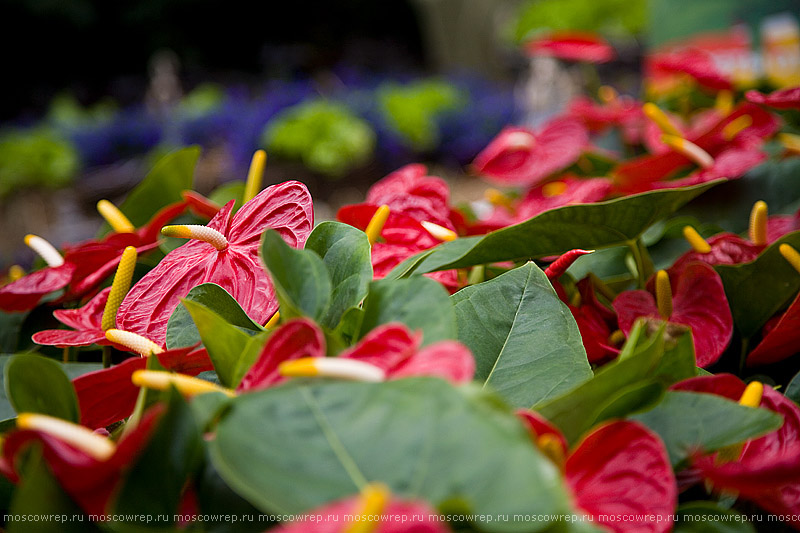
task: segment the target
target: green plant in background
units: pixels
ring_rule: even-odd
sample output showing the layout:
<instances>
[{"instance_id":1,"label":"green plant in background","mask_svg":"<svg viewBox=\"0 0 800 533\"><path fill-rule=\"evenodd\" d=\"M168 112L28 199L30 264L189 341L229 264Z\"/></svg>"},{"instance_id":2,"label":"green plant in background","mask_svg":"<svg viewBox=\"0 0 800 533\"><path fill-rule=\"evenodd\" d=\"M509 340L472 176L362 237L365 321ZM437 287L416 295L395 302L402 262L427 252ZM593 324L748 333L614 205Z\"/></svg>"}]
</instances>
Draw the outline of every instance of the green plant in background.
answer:
<instances>
[{"instance_id":1,"label":"green plant in background","mask_svg":"<svg viewBox=\"0 0 800 533\"><path fill-rule=\"evenodd\" d=\"M323 100L308 101L289 108L279 114L267 123L262 134L262 144L270 154L289 159L301 160L308 168L334 178L340 177L351 169L368 161L373 153L376 137L374 132L368 123L340 104Z\"/></svg>"},{"instance_id":2,"label":"green plant in background","mask_svg":"<svg viewBox=\"0 0 800 533\"><path fill-rule=\"evenodd\" d=\"M180 103L180 110L181 114L187 117L201 117L219 108L225 98L225 94L224 89L220 85L212 83L205 83L198 86L183 97Z\"/></svg>"},{"instance_id":3,"label":"green plant in background","mask_svg":"<svg viewBox=\"0 0 800 533\"><path fill-rule=\"evenodd\" d=\"M72 180L79 168L79 159L75 148L68 142L49 130L39 129L33 130L8 131L0 134L0 198L21 187L42 186L54 188L66 185Z\"/></svg>"},{"instance_id":4,"label":"green plant in background","mask_svg":"<svg viewBox=\"0 0 800 533\"><path fill-rule=\"evenodd\" d=\"M620 36L628 36L642 33L647 23L647 0L528 0L522 4L512 32L514 40L518 42L524 41L538 29L557 30L585 30Z\"/></svg>"},{"instance_id":5,"label":"green plant in background","mask_svg":"<svg viewBox=\"0 0 800 533\"><path fill-rule=\"evenodd\" d=\"M382 85L377 92L377 101L384 119L401 137L409 146L420 151L430 150L438 146L440 135L437 120L442 114L466 105L468 97L452 85L443 81L429 80L403 85L389 83Z\"/></svg>"},{"instance_id":6,"label":"green plant in background","mask_svg":"<svg viewBox=\"0 0 800 533\"><path fill-rule=\"evenodd\" d=\"M114 117L118 108L114 99L106 98L91 106L85 107L71 94L60 94L51 101L46 120L51 125L68 128L108 122Z\"/></svg>"}]
</instances>

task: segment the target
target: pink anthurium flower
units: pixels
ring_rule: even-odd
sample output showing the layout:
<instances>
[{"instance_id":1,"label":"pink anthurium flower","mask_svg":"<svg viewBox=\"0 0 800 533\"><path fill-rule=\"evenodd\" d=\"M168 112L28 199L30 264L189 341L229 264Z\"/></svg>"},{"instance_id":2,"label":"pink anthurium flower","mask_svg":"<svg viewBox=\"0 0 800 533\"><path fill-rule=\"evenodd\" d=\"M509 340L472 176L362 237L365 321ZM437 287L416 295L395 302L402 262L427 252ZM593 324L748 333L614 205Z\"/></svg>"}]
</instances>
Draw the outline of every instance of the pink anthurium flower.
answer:
<instances>
[{"instance_id":1,"label":"pink anthurium flower","mask_svg":"<svg viewBox=\"0 0 800 533\"><path fill-rule=\"evenodd\" d=\"M16 463L20 453L34 443L41 444L44 458L52 473L62 488L88 515L99 515L107 512L114 496L114 490L120 482L122 476L147 443L163 410L159 405L149 410L133 430L124 434L117 443L84 427L44 415L32 414L20 414L17 419L17 429L5 435L0 460L0 471L16 484L20 479Z\"/></svg>"},{"instance_id":2,"label":"pink anthurium flower","mask_svg":"<svg viewBox=\"0 0 800 533\"><path fill-rule=\"evenodd\" d=\"M440 341L420 350L421 337L412 333L402 324L394 323L383 325L370 332L355 346L343 352L337 357L325 357L326 352L324 335L318 326L308 319L293 319L276 330L268 340L258 359L243 378L236 390L240 392L267 388L283 381L288 377L333 377L369 381L380 381L418 375L436 376L459 384L469 382L474 375L475 365L473 357L466 347L456 341Z\"/></svg>"},{"instance_id":3,"label":"pink anthurium flower","mask_svg":"<svg viewBox=\"0 0 800 533\"><path fill-rule=\"evenodd\" d=\"M313 226L313 215L311 198L305 186L299 182L292 181L268 187L248 202L231 218L234 201L228 202L206 226L172 226L165 228L168 235L193 239L171 252L133 287L121 304L116 320L120 329L139 334L158 343L163 343L168 320L179 302L193 287L206 282L217 283L229 292L255 321L263 324L274 314L278 306L272 284L262 266L258 254L261 235L267 227L277 230L286 242L295 247L302 247Z\"/></svg>"},{"instance_id":4,"label":"pink anthurium flower","mask_svg":"<svg viewBox=\"0 0 800 533\"><path fill-rule=\"evenodd\" d=\"M800 87L791 87L775 91L767 95L754 90L745 92L745 97L748 101L759 104L778 109L800 109Z\"/></svg>"},{"instance_id":5,"label":"pink anthurium flower","mask_svg":"<svg viewBox=\"0 0 800 533\"><path fill-rule=\"evenodd\" d=\"M444 520L437 519L437 511L424 501L402 499L391 494L388 488L381 484L373 483L363 489L361 494L333 502L312 510L293 521L282 524L275 529L275 533L349 533L355 531L354 527L362 526L366 528L357 530L366 533L447 533L451 531ZM326 519L319 521L320 515Z\"/></svg>"},{"instance_id":6,"label":"pink anthurium flower","mask_svg":"<svg viewBox=\"0 0 800 533\"><path fill-rule=\"evenodd\" d=\"M568 61L577 61L595 63L604 63L612 60L615 56L614 50L610 44L598 34L592 32L570 31L555 31L537 37L525 43L525 51L532 56L538 56L553 57Z\"/></svg>"},{"instance_id":7,"label":"pink anthurium flower","mask_svg":"<svg viewBox=\"0 0 800 533\"><path fill-rule=\"evenodd\" d=\"M766 408L783 416L784 422L780 428L759 438L747 441L740 448L711 455L697 455L693 461L693 467L717 489L737 491L740 497L751 501L773 514L795 517L792 524L796 529L800 527L800 467L800 407L768 385L764 385L758 402L749 406ZM691 378L674 385L671 389L714 394L743 403L747 386L738 378L729 373Z\"/></svg>"},{"instance_id":8,"label":"pink anthurium flower","mask_svg":"<svg viewBox=\"0 0 800 533\"><path fill-rule=\"evenodd\" d=\"M697 365L704 368L716 362L729 344L733 331L733 321L721 279L711 266L697 262L686 265L680 272L670 272L660 271L655 275L654 283L656 296L645 290L626 291L618 295L612 304L617 313L620 329L627 335L638 317L652 317L661 319L669 323L680 324L691 328L697 362ZM671 287L675 287L674 295Z\"/></svg>"},{"instance_id":9,"label":"pink anthurium flower","mask_svg":"<svg viewBox=\"0 0 800 533\"><path fill-rule=\"evenodd\" d=\"M521 127L507 127L475 158L473 165L476 172L491 181L503 185L532 186L542 181L550 175L574 163L579 157L589 142L588 132L580 121L569 117L559 117L548 122L537 132Z\"/></svg>"},{"instance_id":10,"label":"pink anthurium flower","mask_svg":"<svg viewBox=\"0 0 800 533\"><path fill-rule=\"evenodd\" d=\"M664 445L658 436L639 423L630 421L615 421L602 424L591 431L568 454L566 441L556 427L535 412L523 410L517 414L528 427L535 444L563 470L566 482L572 493L575 507L615 533L642 532L665 533L671 530L673 513L677 503L677 486L671 465ZM628 522L614 520L618 515L640 515L640 520Z\"/></svg>"}]
</instances>

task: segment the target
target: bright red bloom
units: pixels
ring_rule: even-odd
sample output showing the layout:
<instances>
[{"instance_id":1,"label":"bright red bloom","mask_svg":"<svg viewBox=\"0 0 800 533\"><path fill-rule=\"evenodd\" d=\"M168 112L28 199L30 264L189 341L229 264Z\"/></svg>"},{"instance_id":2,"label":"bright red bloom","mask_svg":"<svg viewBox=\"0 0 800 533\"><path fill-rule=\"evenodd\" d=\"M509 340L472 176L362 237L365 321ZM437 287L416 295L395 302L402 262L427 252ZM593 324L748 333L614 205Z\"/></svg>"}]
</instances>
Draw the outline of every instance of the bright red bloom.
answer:
<instances>
[{"instance_id":1,"label":"bright red bloom","mask_svg":"<svg viewBox=\"0 0 800 533\"><path fill-rule=\"evenodd\" d=\"M60 329L56 330L45 330L35 333L32 338L33 342L43 345L51 345L60 347L71 346L87 346L92 344L105 345L111 344L105 337L105 332L102 328L102 317L111 287L104 289L82 307L75 309L63 309L55 310L53 314L60 322L74 329L71 330Z\"/></svg>"},{"instance_id":2,"label":"bright red bloom","mask_svg":"<svg viewBox=\"0 0 800 533\"><path fill-rule=\"evenodd\" d=\"M147 366L147 357L133 357L117 365L85 374L73 380L78 400L81 416L81 424L92 429L103 428L132 415L140 390L130 379L136 370L145 370ZM165 369L193 376L205 371L214 370L205 348L188 347L170 350L151 356L158 358L159 362Z\"/></svg>"},{"instance_id":3,"label":"bright red bloom","mask_svg":"<svg viewBox=\"0 0 800 533\"><path fill-rule=\"evenodd\" d=\"M650 292L642 290L627 291L619 294L613 303L618 319L620 328L627 336L638 317L652 317L672 323L685 325L691 328L697 362L697 365L704 368L716 362L729 344L733 330L733 322L722 282L718 274L708 264L696 262L686 265L680 272L669 271L670 284L674 289L671 315L665 318L661 317L656 300Z\"/></svg>"},{"instance_id":4,"label":"bright red bloom","mask_svg":"<svg viewBox=\"0 0 800 533\"><path fill-rule=\"evenodd\" d=\"M531 189L518 204L516 218L517 222L522 222L548 210L569 205L594 203L603 200L611 193L613 186L611 181L606 178L596 178L582 179L567 177L566 178L544 184Z\"/></svg>"},{"instance_id":5,"label":"bright red bloom","mask_svg":"<svg viewBox=\"0 0 800 533\"><path fill-rule=\"evenodd\" d=\"M742 149L731 149L721 153L715 158L714 163L711 167L698 170L683 178L667 181L656 182L651 185L652 189L684 187L696 185L723 178L734 179L741 177L748 171L762 163L767 159L767 154L757 149L746 150Z\"/></svg>"},{"instance_id":6,"label":"bright red bloom","mask_svg":"<svg viewBox=\"0 0 800 533\"><path fill-rule=\"evenodd\" d=\"M779 109L800 109L800 87L792 87L772 92L767 95L754 90L748 91L745 94L746 99L751 102Z\"/></svg>"},{"instance_id":7,"label":"bright red bloom","mask_svg":"<svg viewBox=\"0 0 800 533\"><path fill-rule=\"evenodd\" d=\"M753 366L769 364L781 361L797 353L800 349L800 293L794 299L786 311L770 320L763 329L761 342L747 355L747 366Z\"/></svg>"},{"instance_id":8,"label":"bright red bloom","mask_svg":"<svg viewBox=\"0 0 800 533\"><path fill-rule=\"evenodd\" d=\"M598 301L590 278L584 278L576 284L580 297L580 303L576 305L564 300L576 320L588 358L590 363L597 364L616 357L619 352L609 341L610 334L617 329L617 314Z\"/></svg>"},{"instance_id":9,"label":"bright red bloom","mask_svg":"<svg viewBox=\"0 0 800 533\"><path fill-rule=\"evenodd\" d=\"M307 189L302 183L292 181L268 187L247 203L231 218L234 201L228 202L206 226L221 233L229 243L221 251L207 242L192 240L171 252L132 288L120 306L117 317L117 325L121 329L139 334L158 343L163 343L167 322L178 303L194 286L209 282L216 283L228 291L255 321L263 324L274 314L278 306L271 283L259 260L258 251L261 235L266 228L275 229L290 246L302 248L313 226L312 201Z\"/></svg>"},{"instance_id":10,"label":"bright red bloom","mask_svg":"<svg viewBox=\"0 0 800 533\"><path fill-rule=\"evenodd\" d=\"M148 441L163 410L157 405L147 413L133 430L124 434L118 443L113 454L107 459L101 460L47 433L36 430L15 430L4 436L0 469L13 483L19 482L19 474L16 470L15 463L21 452L31 444L38 443L42 446L44 459L61 487L87 514L103 514L109 511L109 505L113 500L114 490L118 485L124 472L129 468Z\"/></svg>"},{"instance_id":11,"label":"bright red bloom","mask_svg":"<svg viewBox=\"0 0 800 533\"><path fill-rule=\"evenodd\" d=\"M7 311L26 311L34 308L45 295L66 287L72 279L75 271L75 264L66 261L63 265L56 267L46 267L31 273L17 280L0 287L0 309Z\"/></svg>"},{"instance_id":12,"label":"bright red bloom","mask_svg":"<svg viewBox=\"0 0 800 533\"><path fill-rule=\"evenodd\" d=\"M716 455L695 457L693 466L718 489L730 489L739 493L740 497L750 500L769 512L779 515L800 516L800 408L790 400L769 386L765 384L760 406L782 415L785 422L780 428L759 438L746 441L737 460L728 462L715 461ZM712 376L702 376L689 379L673 385L672 389L720 395L736 402L740 399L747 385L738 378L729 374L719 374ZM795 518L793 526L800 529L800 522Z\"/></svg>"},{"instance_id":13,"label":"bright red bloom","mask_svg":"<svg viewBox=\"0 0 800 533\"><path fill-rule=\"evenodd\" d=\"M685 74L691 77L704 87L715 90L730 90L732 86L731 81L718 70L709 54L699 49L689 48L677 51L657 53L648 56L646 62L647 76L655 78L679 74Z\"/></svg>"},{"instance_id":14,"label":"bright red bloom","mask_svg":"<svg viewBox=\"0 0 800 533\"><path fill-rule=\"evenodd\" d=\"M401 499L391 495L381 510L367 510L372 515L378 515L382 518L379 523L369 522L375 526L371 533L447 533L451 531L445 521L436 519L437 511L424 501ZM343 533L353 526L352 518L365 512L363 497L353 496L333 502L312 510L295 521L282 524L273 530L277 533ZM318 520L320 516L325 517L322 521Z\"/></svg>"},{"instance_id":15,"label":"bright red bloom","mask_svg":"<svg viewBox=\"0 0 800 533\"><path fill-rule=\"evenodd\" d=\"M677 504L677 489L674 474L664 445L658 436L639 423L630 421L616 421L602 424L593 430L567 455L566 441L554 426L535 412L517 411L528 427L537 445L545 435L561 449L561 455L565 456L564 474L577 507L616 533L639 532L662 533L672 529L672 515ZM633 514L642 517L633 523L615 520L616 516Z\"/></svg>"},{"instance_id":16,"label":"bright red bloom","mask_svg":"<svg viewBox=\"0 0 800 533\"><path fill-rule=\"evenodd\" d=\"M403 324L391 323L376 328L369 333L355 346L339 354L337 358L354 360L369 364L383 371L388 380L417 375L437 376L455 383L465 383L470 381L474 375L475 365L473 357L466 347L456 341L440 341L420 350L421 338L420 334L412 334ZM323 332L316 324L307 319L292 319L276 330L268 340L259 357L237 387L237 391L261 390L286 380L279 372L280 363L302 358L326 358L326 345Z\"/></svg>"},{"instance_id":17,"label":"bright red bloom","mask_svg":"<svg viewBox=\"0 0 800 533\"><path fill-rule=\"evenodd\" d=\"M589 142L588 131L577 119L568 117L559 117L545 124L538 133L528 129L519 127L507 127L476 157L473 163L476 172L494 182L504 185L532 186L540 182L550 175L574 163L579 157Z\"/></svg>"},{"instance_id":18,"label":"bright red bloom","mask_svg":"<svg viewBox=\"0 0 800 533\"><path fill-rule=\"evenodd\" d=\"M526 43L525 50L530 56L538 56L555 57L559 59L570 61L579 61L595 63L604 63L612 60L615 56L614 50L609 43L598 34L590 32L568 31L557 31L540 36Z\"/></svg>"},{"instance_id":19,"label":"bright red bloom","mask_svg":"<svg viewBox=\"0 0 800 533\"><path fill-rule=\"evenodd\" d=\"M621 95L606 103L598 103L585 96L578 96L570 102L567 112L569 116L580 120L592 133L602 133L610 127L617 127L621 129L625 142L629 144L637 144L641 142L645 125L645 118L642 112L641 103L629 96Z\"/></svg>"},{"instance_id":20,"label":"bright red bloom","mask_svg":"<svg viewBox=\"0 0 800 533\"><path fill-rule=\"evenodd\" d=\"M749 262L755 259L765 247L756 245L738 235L730 233L722 233L709 238L707 241L712 250L707 253L701 253L694 250L690 250L678 258L669 270L676 273L680 272L689 264L699 262L711 265L734 265Z\"/></svg>"}]
</instances>

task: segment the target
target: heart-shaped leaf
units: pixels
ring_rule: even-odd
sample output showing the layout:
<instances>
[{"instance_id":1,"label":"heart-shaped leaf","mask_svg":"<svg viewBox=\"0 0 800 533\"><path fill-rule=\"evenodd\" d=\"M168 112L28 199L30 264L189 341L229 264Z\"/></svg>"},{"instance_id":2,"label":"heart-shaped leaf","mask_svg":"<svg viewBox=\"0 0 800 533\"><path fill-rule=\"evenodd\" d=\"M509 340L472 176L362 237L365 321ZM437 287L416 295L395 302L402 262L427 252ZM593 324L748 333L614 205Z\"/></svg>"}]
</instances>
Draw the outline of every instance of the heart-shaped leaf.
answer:
<instances>
[{"instance_id":1,"label":"heart-shaped leaf","mask_svg":"<svg viewBox=\"0 0 800 533\"><path fill-rule=\"evenodd\" d=\"M17 413L24 412L41 413L76 423L80 422L80 413L76 393L70 380L58 362L39 355L22 354L12 357L6 364L4 370L4 384L7 397Z\"/></svg>"},{"instance_id":2,"label":"heart-shaped leaf","mask_svg":"<svg viewBox=\"0 0 800 533\"><path fill-rule=\"evenodd\" d=\"M526 407L559 395L592 377L592 373L576 322L566 305L561 302L544 273L534 263L530 262L491 280L468 287L451 296L456 315L459 340L470 348L476 360L476 378L494 390L515 407Z\"/></svg>"}]
</instances>

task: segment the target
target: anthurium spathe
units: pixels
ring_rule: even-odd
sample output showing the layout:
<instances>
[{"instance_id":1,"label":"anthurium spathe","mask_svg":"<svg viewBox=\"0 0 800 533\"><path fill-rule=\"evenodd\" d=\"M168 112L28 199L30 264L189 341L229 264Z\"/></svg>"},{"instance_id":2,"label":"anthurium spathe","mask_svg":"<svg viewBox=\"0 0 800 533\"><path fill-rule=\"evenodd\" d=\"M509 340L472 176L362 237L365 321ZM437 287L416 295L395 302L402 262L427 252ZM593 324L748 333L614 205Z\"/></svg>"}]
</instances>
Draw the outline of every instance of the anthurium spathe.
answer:
<instances>
[{"instance_id":1,"label":"anthurium spathe","mask_svg":"<svg viewBox=\"0 0 800 533\"><path fill-rule=\"evenodd\" d=\"M50 345L59 347L72 346L88 346L92 344L105 345L111 344L105 337L105 332L102 327L102 316L112 287L108 287L100 292L82 307L75 309L60 309L53 312L54 317L63 324L74 329L71 330L63 329L39 331L32 336L33 342L43 345Z\"/></svg>"},{"instance_id":2,"label":"anthurium spathe","mask_svg":"<svg viewBox=\"0 0 800 533\"><path fill-rule=\"evenodd\" d=\"M19 414L17 421L17 429L4 436L0 471L16 484L20 478L16 463L21 453L31 445L37 443L41 445L44 459L56 479L67 494L89 515L100 515L106 513L110 502L125 470L130 466L149 439L163 410L158 405L147 413L133 430L125 433L118 443L88 429L59 419L37 414Z\"/></svg>"},{"instance_id":3,"label":"anthurium spathe","mask_svg":"<svg viewBox=\"0 0 800 533\"><path fill-rule=\"evenodd\" d=\"M473 166L476 172L491 181L503 185L531 186L540 182L550 175L574 163L579 157L589 142L588 132L581 122L573 118L559 117L545 124L538 132L523 127L507 127L474 159Z\"/></svg>"},{"instance_id":4,"label":"anthurium spathe","mask_svg":"<svg viewBox=\"0 0 800 533\"><path fill-rule=\"evenodd\" d=\"M579 120L593 133L602 133L612 127L620 128L625 143L632 145L641 143L644 131L645 123L641 103L629 96L621 95L605 90L601 97L601 102L596 102L586 96L579 96L572 100L568 107L567 114Z\"/></svg>"},{"instance_id":5,"label":"anthurium spathe","mask_svg":"<svg viewBox=\"0 0 800 533\"><path fill-rule=\"evenodd\" d=\"M792 524L796 530L800 528L800 465L800 409L794 402L765 384L759 402L750 406L765 408L784 416L784 423L780 428L759 438L748 441L728 457L722 457L718 454L707 456L697 456L692 465L698 469L704 478L711 482L715 490L725 490L738 492L740 497L752 501L769 512L793 518ZM702 376L686 380L674 385L672 389L715 394L736 401L742 400L748 386L738 378L729 374L719 374L714 376Z\"/></svg>"},{"instance_id":6,"label":"anthurium spathe","mask_svg":"<svg viewBox=\"0 0 800 533\"><path fill-rule=\"evenodd\" d=\"M613 186L611 180L604 178L596 178L582 179L566 176L557 180L549 182L531 189L518 204L516 216L517 222L522 222L548 210L568 205L594 203L603 200L611 193Z\"/></svg>"},{"instance_id":7,"label":"anthurium spathe","mask_svg":"<svg viewBox=\"0 0 800 533\"><path fill-rule=\"evenodd\" d=\"M418 375L437 376L459 384L469 382L474 375L475 363L470 351L460 343L453 341L440 341L420 350L421 335L412 333L402 324L392 323L381 326L368 333L358 344L334 357L325 357L326 345L323 333L317 325L306 319L294 319L281 326L268 340L259 357L241 381L236 391L246 391L263 389L284 381L288 377L330 377L371 381L380 381Z\"/></svg>"},{"instance_id":8,"label":"anthurium spathe","mask_svg":"<svg viewBox=\"0 0 800 533\"><path fill-rule=\"evenodd\" d=\"M646 59L646 67L647 77L657 84L665 77L684 75L690 77L703 87L713 90L730 90L732 85L728 77L721 73L708 53L696 48L683 48L685 49L650 54Z\"/></svg>"},{"instance_id":9,"label":"anthurium spathe","mask_svg":"<svg viewBox=\"0 0 800 533\"><path fill-rule=\"evenodd\" d=\"M117 317L119 328L145 336L158 343L163 343L168 320L178 303L193 287L206 282L216 283L228 291L254 320L263 324L276 312L278 306L273 287L259 260L258 251L261 235L266 228L275 229L290 246L302 247L313 226L312 200L305 186L295 180L268 187L248 202L231 218L234 201L230 202L217 213L207 226L174 226L173 236L182 236L193 240L171 252L133 287L121 305Z\"/></svg>"},{"instance_id":10,"label":"anthurium spathe","mask_svg":"<svg viewBox=\"0 0 800 533\"><path fill-rule=\"evenodd\" d=\"M373 483L365 487L359 495L330 503L313 510L291 522L283 524L274 529L275 533L446 533L451 531L444 520L437 519L437 513L430 505L423 501L403 499L390 493L388 488L380 484Z\"/></svg>"},{"instance_id":11,"label":"anthurium spathe","mask_svg":"<svg viewBox=\"0 0 800 533\"><path fill-rule=\"evenodd\" d=\"M575 61L595 63L604 63L613 59L615 55L613 47L602 37L597 33L576 31L557 31L541 35L525 43L525 51L532 56L538 56L553 57L568 61Z\"/></svg>"},{"instance_id":12,"label":"anthurium spathe","mask_svg":"<svg viewBox=\"0 0 800 533\"><path fill-rule=\"evenodd\" d=\"M751 102L778 109L800 109L800 87L791 87L772 92L769 94L764 94L754 90L748 91L745 94L746 99Z\"/></svg>"},{"instance_id":13,"label":"anthurium spathe","mask_svg":"<svg viewBox=\"0 0 800 533\"><path fill-rule=\"evenodd\" d=\"M527 425L534 441L540 450L562 467L567 484L571 490L575 507L591 517L593 523L598 523L617 533L638 532L662 533L672 529L672 516L677 503L677 486L667 452L660 438L638 422L616 421L603 424L592 430L571 451L567 451L566 441L557 428L535 412L519 410L518 415ZM636 516L636 520L619 521L620 516Z\"/></svg>"},{"instance_id":14,"label":"anthurium spathe","mask_svg":"<svg viewBox=\"0 0 800 533\"><path fill-rule=\"evenodd\" d=\"M716 362L729 344L733 331L733 321L721 279L711 266L697 262L686 265L680 272L667 273L659 270L651 284L656 295L644 290L627 291L618 295L612 303L617 314L620 328L627 336L636 319L640 317L655 317L670 323L680 324L691 327L697 363L699 367L707 367Z\"/></svg>"}]
</instances>

